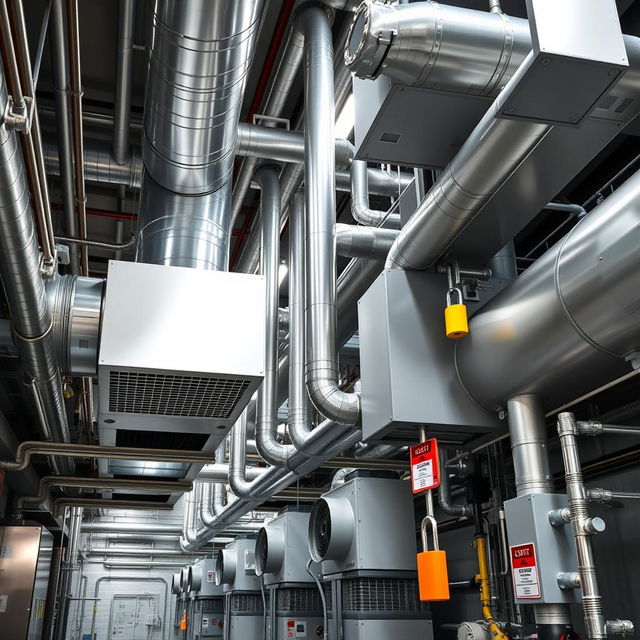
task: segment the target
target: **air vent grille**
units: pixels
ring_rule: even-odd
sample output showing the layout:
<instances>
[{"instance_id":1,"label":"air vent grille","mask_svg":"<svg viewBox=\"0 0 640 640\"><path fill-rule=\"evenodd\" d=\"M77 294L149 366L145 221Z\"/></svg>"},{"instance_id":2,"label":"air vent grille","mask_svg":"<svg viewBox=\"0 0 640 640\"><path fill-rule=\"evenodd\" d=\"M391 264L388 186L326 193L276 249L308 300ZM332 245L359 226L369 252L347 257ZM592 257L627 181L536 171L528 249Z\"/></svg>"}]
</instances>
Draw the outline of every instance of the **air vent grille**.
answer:
<instances>
[{"instance_id":1,"label":"air vent grille","mask_svg":"<svg viewBox=\"0 0 640 640\"><path fill-rule=\"evenodd\" d=\"M251 383L249 380L174 375L118 371L111 370L109 374L109 412L117 413L220 419L229 419Z\"/></svg>"},{"instance_id":2,"label":"air vent grille","mask_svg":"<svg viewBox=\"0 0 640 640\"><path fill-rule=\"evenodd\" d=\"M261 594L246 593L235 593L230 596L230 613L252 613L261 614L263 611L263 603Z\"/></svg>"},{"instance_id":3,"label":"air vent grille","mask_svg":"<svg viewBox=\"0 0 640 640\"><path fill-rule=\"evenodd\" d=\"M322 604L318 588L284 588L278 589L276 603L278 611L293 612L322 612Z\"/></svg>"},{"instance_id":4,"label":"air vent grille","mask_svg":"<svg viewBox=\"0 0 640 640\"><path fill-rule=\"evenodd\" d=\"M196 612L201 613L207 614L224 613L224 600L221 596L217 598L205 599L196 599Z\"/></svg>"},{"instance_id":5,"label":"air vent grille","mask_svg":"<svg viewBox=\"0 0 640 640\"><path fill-rule=\"evenodd\" d=\"M366 612L421 612L426 610L425 605L419 601L417 580L413 579L391 578L354 578L343 581L343 607L345 611Z\"/></svg>"}]
</instances>

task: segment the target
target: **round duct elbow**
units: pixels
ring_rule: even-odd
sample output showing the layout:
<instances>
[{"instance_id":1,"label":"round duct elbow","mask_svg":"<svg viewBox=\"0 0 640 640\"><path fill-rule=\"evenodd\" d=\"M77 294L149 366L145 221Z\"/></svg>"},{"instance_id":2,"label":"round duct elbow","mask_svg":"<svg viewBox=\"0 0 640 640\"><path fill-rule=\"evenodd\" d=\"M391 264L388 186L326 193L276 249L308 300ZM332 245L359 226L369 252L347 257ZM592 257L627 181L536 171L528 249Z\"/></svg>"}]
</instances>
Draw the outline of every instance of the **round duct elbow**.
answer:
<instances>
[{"instance_id":1,"label":"round duct elbow","mask_svg":"<svg viewBox=\"0 0 640 640\"><path fill-rule=\"evenodd\" d=\"M312 558L316 563L325 560L339 560L345 557L351 548L355 525L354 514L350 502L343 498L334 498L329 497L318 500L312 508L309 523L309 550Z\"/></svg>"},{"instance_id":2,"label":"round duct elbow","mask_svg":"<svg viewBox=\"0 0 640 640\"><path fill-rule=\"evenodd\" d=\"M188 569L188 592L199 592L201 588L202 584L202 567L190 566Z\"/></svg>"},{"instance_id":3,"label":"round duct elbow","mask_svg":"<svg viewBox=\"0 0 640 640\"><path fill-rule=\"evenodd\" d=\"M215 574L215 581L218 586L234 583L236 572L236 552L231 549L223 549L218 555L216 559Z\"/></svg>"},{"instance_id":4,"label":"round duct elbow","mask_svg":"<svg viewBox=\"0 0 640 640\"><path fill-rule=\"evenodd\" d=\"M172 578L171 589L171 593L176 595L181 593L181 574L182 573L178 572L173 574Z\"/></svg>"},{"instance_id":5,"label":"round duct elbow","mask_svg":"<svg viewBox=\"0 0 640 640\"><path fill-rule=\"evenodd\" d=\"M257 535L255 551L255 571L256 575L261 576L265 573L276 573L280 568L284 560L285 550L285 542L283 529L271 527L263 527Z\"/></svg>"}]
</instances>

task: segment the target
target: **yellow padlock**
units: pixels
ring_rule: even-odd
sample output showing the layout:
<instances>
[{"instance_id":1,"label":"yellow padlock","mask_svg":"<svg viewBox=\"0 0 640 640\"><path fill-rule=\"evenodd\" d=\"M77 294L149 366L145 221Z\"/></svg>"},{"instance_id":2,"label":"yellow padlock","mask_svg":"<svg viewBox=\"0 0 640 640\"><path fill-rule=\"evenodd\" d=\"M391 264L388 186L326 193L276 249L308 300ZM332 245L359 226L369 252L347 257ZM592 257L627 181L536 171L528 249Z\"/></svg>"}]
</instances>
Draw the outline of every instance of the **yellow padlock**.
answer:
<instances>
[{"instance_id":1,"label":"yellow padlock","mask_svg":"<svg viewBox=\"0 0 640 640\"><path fill-rule=\"evenodd\" d=\"M424 552L417 554L417 569L420 601L426 602L445 601L450 599L449 585L446 552L439 549L436 520L431 516L426 516L422 522L421 530ZM431 524L434 545L434 549L430 551L428 547L427 528Z\"/></svg>"},{"instance_id":2,"label":"yellow padlock","mask_svg":"<svg viewBox=\"0 0 640 640\"><path fill-rule=\"evenodd\" d=\"M455 287L449 289L447 293L447 305L445 309L445 324L446 336L451 339L458 339L467 336L469 332L467 310L466 305L463 304L463 296L460 289ZM452 304L452 293L457 293L461 302L457 304Z\"/></svg>"}]
</instances>

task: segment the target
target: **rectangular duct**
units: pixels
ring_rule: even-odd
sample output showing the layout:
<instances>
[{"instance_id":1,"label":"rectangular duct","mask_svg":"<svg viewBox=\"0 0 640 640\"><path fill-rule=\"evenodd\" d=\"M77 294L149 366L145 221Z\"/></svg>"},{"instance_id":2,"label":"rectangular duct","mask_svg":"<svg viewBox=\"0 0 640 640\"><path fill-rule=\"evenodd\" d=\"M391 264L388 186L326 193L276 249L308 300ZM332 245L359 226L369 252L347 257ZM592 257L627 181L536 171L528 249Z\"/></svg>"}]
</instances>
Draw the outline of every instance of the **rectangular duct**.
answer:
<instances>
[{"instance_id":1,"label":"rectangular duct","mask_svg":"<svg viewBox=\"0 0 640 640\"><path fill-rule=\"evenodd\" d=\"M265 286L263 277L234 273L207 271L188 268L112 261L109 266L98 365L99 395L99 421L102 428L218 434L221 440L236 420L261 382L264 374L265 306Z\"/></svg>"}]
</instances>

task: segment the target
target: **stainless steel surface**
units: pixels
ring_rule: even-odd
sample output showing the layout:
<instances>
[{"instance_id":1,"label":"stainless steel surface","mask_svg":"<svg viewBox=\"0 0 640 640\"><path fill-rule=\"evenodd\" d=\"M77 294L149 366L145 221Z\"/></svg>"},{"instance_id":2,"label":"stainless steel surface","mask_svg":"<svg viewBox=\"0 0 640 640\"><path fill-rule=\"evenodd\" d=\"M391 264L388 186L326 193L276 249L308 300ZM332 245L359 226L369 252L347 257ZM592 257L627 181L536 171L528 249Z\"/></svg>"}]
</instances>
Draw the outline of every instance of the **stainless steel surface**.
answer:
<instances>
[{"instance_id":1,"label":"stainless steel surface","mask_svg":"<svg viewBox=\"0 0 640 640\"><path fill-rule=\"evenodd\" d=\"M365 440L378 440L394 433L401 439L410 441L417 436L416 425L427 424L433 436L467 439L470 434L484 433L498 428L500 423L496 415L485 411L467 397L450 364L456 341L446 338L443 319L447 289L446 276L430 273L384 270L358 303L362 395L363 435ZM467 301L470 314L479 303Z\"/></svg>"},{"instance_id":2,"label":"stainless steel surface","mask_svg":"<svg viewBox=\"0 0 640 640\"><path fill-rule=\"evenodd\" d=\"M0 612L0 621L3 637L7 640L25 640L28 636L29 627L32 619L37 617L38 612L32 612L31 609L41 537L41 526L18 526L16 527L1 527L0 532L1 549L0 560L0 593L3 597L3 606Z\"/></svg>"},{"instance_id":3,"label":"stainless steel surface","mask_svg":"<svg viewBox=\"0 0 640 640\"><path fill-rule=\"evenodd\" d=\"M360 400L357 394L346 393L338 387L339 371L337 359L336 326L336 309L335 200L335 160L332 144L334 138L333 63L331 31L327 16L322 8L310 7L298 16L298 24L305 37L305 167L308 263L306 307L308 355L306 366L306 382L310 398L318 410L329 419L349 425L357 425L360 419Z\"/></svg>"},{"instance_id":4,"label":"stainless steel surface","mask_svg":"<svg viewBox=\"0 0 640 640\"><path fill-rule=\"evenodd\" d=\"M274 166L264 166L259 168L255 178L261 183L261 214L260 219L262 227L261 271L266 283L265 335L264 378L258 390L256 432L256 442L259 454L270 465L285 466L296 450L293 445L278 442L277 397L278 354L278 325L280 274L280 204L281 198L278 168Z\"/></svg>"},{"instance_id":5,"label":"stainless steel surface","mask_svg":"<svg viewBox=\"0 0 640 640\"><path fill-rule=\"evenodd\" d=\"M432 2L418 2L393 7L380 4L362 3L353 19L347 46L344 53L346 65L359 77L374 78L382 74L403 85L454 91L495 97L513 75L531 49L531 40L526 21L480 11L474 11Z\"/></svg>"},{"instance_id":6,"label":"stainless steel surface","mask_svg":"<svg viewBox=\"0 0 640 640\"><path fill-rule=\"evenodd\" d=\"M351 166L351 212L355 221L363 225L376 227L384 225L394 229L401 227L399 214L390 214L386 211L374 210L369 207L369 191L367 165L366 161L358 160L354 160Z\"/></svg>"},{"instance_id":7,"label":"stainless steel surface","mask_svg":"<svg viewBox=\"0 0 640 640\"><path fill-rule=\"evenodd\" d=\"M103 294L105 280L70 275L57 277L47 282L47 293L53 320L53 331L57 360L63 373L67 375L94 376L97 372L98 349L100 334Z\"/></svg>"},{"instance_id":8,"label":"stainless steel surface","mask_svg":"<svg viewBox=\"0 0 640 640\"><path fill-rule=\"evenodd\" d=\"M242 274L125 262L110 262L109 283L105 297L99 356L100 422L110 428L157 430L162 423L166 429L215 434L219 442L239 416L264 377L265 287L263 277ZM144 317L140 317L140 309L145 309Z\"/></svg>"},{"instance_id":9,"label":"stainless steel surface","mask_svg":"<svg viewBox=\"0 0 640 640\"><path fill-rule=\"evenodd\" d=\"M69 442L69 431L62 393L61 379L55 360L55 347L51 330L52 320L40 271L40 256L30 201L30 196L16 134L3 123L0 129L0 274L11 313L13 329L24 369L30 381L42 421L40 428L44 438L62 442ZM0 103L5 106L8 100L3 75L0 79ZM71 473L72 465L62 462L59 470L63 473Z\"/></svg>"},{"instance_id":10,"label":"stainless steel surface","mask_svg":"<svg viewBox=\"0 0 640 640\"><path fill-rule=\"evenodd\" d=\"M64 213L65 217L65 232L74 237L77 237L77 220L74 206L73 155L69 115L70 109L68 87L68 57L63 6L63 0L53 0L50 32L52 52L52 72L55 91L55 110L58 152ZM73 246L70 250L70 270L73 275L77 275L79 271L79 252L77 247ZM45 144L43 149L45 165L49 173L47 163L47 149Z\"/></svg>"},{"instance_id":11,"label":"stainless steel surface","mask_svg":"<svg viewBox=\"0 0 640 640\"><path fill-rule=\"evenodd\" d=\"M336 237L336 251L338 255L345 257L384 260L399 233L397 230L337 223L335 227Z\"/></svg>"},{"instance_id":12,"label":"stainless steel surface","mask_svg":"<svg viewBox=\"0 0 640 640\"><path fill-rule=\"evenodd\" d=\"M149 64L144 116L144 136L143 155L146 169L158 184L177 193L195 195L213 192L225 186L230 179L234 157L237 127L247 74L252 62L254 45L262 10L262 0L246 0L221 4L200 0L190 3L188 8L175 0L155 0L150 7L147 53Z\"/></svg>"},{"instance_id":13,"label":"stainless steel surface","mask_svg":"<svg viewBox=\"0 0 640 640\"><path fill-rule=\"evenodd\" d=\"M475 400L490 410L497 410L512 396L525 393L539 393L545 404L559 405L628 371L629 365L623 358L640 347L640 336L637 331L637 309L633 302L635 246L640 218L640 174L636 174L581 222L516 281L470 320L470 336L457 345L455 366L466 389Z\"/></svg>"},{"instance_id":14,"label":"stainless steel surface","mask_svg":"<svg viewBox=\"0 0 640 640\"><path fill-rule=\"evenodd\" d=\"M516 482L516 489L519 496L537 493L551 493L553 489L553 477L551 473L547 445L546 429L542 398L536 395L530 394L510 398L507 403L508 418L511 444Z\"/></svg>"},{"instance_id":15,"label":"stainless steel surface","mask_svg":"<svg viewBox=\"0 0 640 640\"><path fill-rule=\"evenodd\" d=\"M182 531L182 527L177 525L158 523L122 521L112 522L107 522L98 521L94 522L83 522L80 529L85 533L130 534L143 534L161 535L174 534L179 535Z\"/></svg>"},{"instance_id":16,"label":"stainless steel surface","mask_svg":"<svg viewBox=\"0 0 640 640\"><path fill-rule=\"evenodd\" d=\"M403 228L388 256L386 264L387 268L418 269L428 268L444 253L459 234L479 213L492 196L549 131L551 126L532 122L500 119L499 115L505 102L518 86L525 64L516 72L454 158L444 170L407 224Z\"/></svg>"},{"instance_id":17,"label":"stainless steel surface","mask_svg":"<svg viewBox=\"0 0 640 640\"><path fill-rule=\"evenodd\" d=\"M243 536L228 545L219 553L216 566L216 584L225 586L225 592L260 592L260 579L255 572L255 536Z\"/></svg>"},{"instance_id":18,"label":"stainless steel surface","mask_svg":"<svg viewBox=\"0 0 640 640\"><path fill-rule=\"evenodd\" d=\"M589 516L588 502L583 480L577 443L577 430L574 414L562 413L558 415L557 427L561 445L567 494L569 499L570 515L578 561L578 570L580 574L580 586L585 627L589 640L602 640L607 637L606 626L596 572L596 568L590 536L584 528Z\"/></svg>"},{"instance_id":19,"label":"stainless steel surface","mask_svg":"<svg viewBox=\"0 0 640 640\"><path fill-rule=\"evenodd\" d=\"M230 182L225 183L218 190L202 195L185 195L164 189L145 173L142 187L139 226L139 240L136 258L138 262L212 270L226 270L228 260L228 231L229 219L228 202L230 191Z\"/></svg>"},{"instance_id":20,"label":"stainless steel surface","mask_svg":"<svg viewBox=\"0 0 640 640\"><path fill-rule=\"evenodd\" d=\"M133 75L133 53L136 0L118 0L118 36L115 93L113 144L112 149L113 157L118 164L124 164L129 160L130 152L130 126L131 104L131 90Z\"/></svg>"}]
</instances>

